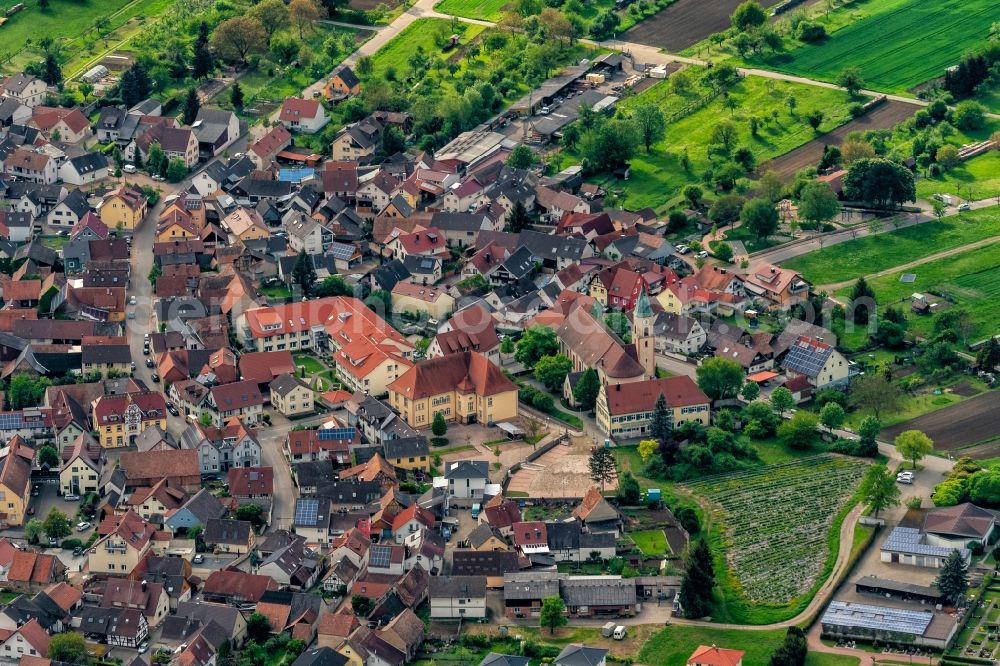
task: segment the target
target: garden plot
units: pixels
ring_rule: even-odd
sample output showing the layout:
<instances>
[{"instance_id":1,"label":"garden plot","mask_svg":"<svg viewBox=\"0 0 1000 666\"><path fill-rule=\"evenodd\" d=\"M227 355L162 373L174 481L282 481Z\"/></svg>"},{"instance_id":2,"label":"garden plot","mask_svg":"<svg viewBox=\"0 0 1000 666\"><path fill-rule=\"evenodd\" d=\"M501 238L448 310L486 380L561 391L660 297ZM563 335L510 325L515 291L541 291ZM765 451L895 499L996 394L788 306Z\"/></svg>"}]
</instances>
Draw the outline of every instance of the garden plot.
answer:
<instances>
[{"instance_id":1,"label":"garden plot","mask_svg":"<svg viewBox=\"0 0 1000 666\"><path fill-rule=\"evenodd\" d=\"M721 475L688 484L691 489L708 499L717 506L714 517L720 523L722 534L721 540L731 572L746 598L755 603L785 604L809 592L817 582L828 560L834 519L855 492L868 464L861 460L826 454L744 472Z\"/></svg>"}]
</instances>

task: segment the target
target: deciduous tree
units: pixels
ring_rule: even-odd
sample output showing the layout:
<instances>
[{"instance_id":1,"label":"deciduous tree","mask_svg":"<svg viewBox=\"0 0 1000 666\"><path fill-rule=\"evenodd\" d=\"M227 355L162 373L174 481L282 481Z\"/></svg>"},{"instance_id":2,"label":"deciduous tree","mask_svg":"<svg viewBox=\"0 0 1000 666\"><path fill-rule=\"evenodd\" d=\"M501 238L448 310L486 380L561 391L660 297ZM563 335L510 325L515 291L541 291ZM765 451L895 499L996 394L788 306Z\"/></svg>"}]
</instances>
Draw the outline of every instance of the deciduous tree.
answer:
<instances>
[{"instance_id":1,"label":"deciduous tree","mask_svg":"<svg viewBox=\"0 0 1000 666\"><path fill-rule=\"evenodd\" d=\"M550 635L554 635L556 629L567 624L568 621L564 614L565 610L565 604L560 596L543 597L539 618L541 627L549 629Z\"/></svg>"},{"instance_id":2,"label":"deciduous tree","mask_svg":"<svg viewBox=\"0 0 1000 666\"><path fill-rule=\"evenodd\" d=\"M570 359L563 354L556 354L554 355L544 356L537 361L534 367L534 373L535 379L541 383L551 392L558 392L561 388L567 375L572 368L572 363Z\"/></svg>"},{"instance_id":3,"label":"deciduous tree","mask_svg":"<svg viewBox=\"0 0 1000 666\"><path fill-rule=\"evenodd\" d=\"M248 16L236 16L220 23L212 33L211 43L215 50L227 61L246 64L249 56L254 53L263 53L266 47L267 37L264 28L259 21Z\"/></svg>"},{"instance_id":4,"label":"deciduous tree","mask_svg":"<svg viewBox=\"0 0 1000 666\"><path fill-rule=\"evenodd\" d=\"M632 116L638 128L642 142L645 147L647 153L649 153L653 144L661 140L665 134L666 126L666 120L663 113L658 106L651 104L645 104L636 108Z\"/></svg>"},{"instance_id":5,"label":"deciduous tree","mask_svg":"<svg viewBox=\"0 0 1000 666\"><path fill-rule=\"evenodd\" d=\"M832 435L833 430L839 428L843 423L846 417L846 413L841 405L835 402L829 402L820 410L820 421L829 431Z\"/></svg>"},{"instance_id":6,"label":"deciduous tree","mask_svg":"<svg viewBox=\"0 0 1000 666\"><path fill-rule=\"evenodd\" d=\"M705 360L696 370L698 385L711 400L719 400L734 397L742 385L745 373L742 366L731 360L719 357L714 357Z\"/></svg>"},{"instance_id":7,"label":"deciduous tree","mask_svg":"<svg viewBox=\"0 0 1000 666\"><path fill-rule=\"evenodd\" d=\"M528 328L517 342L515 354L515 359L529 368L533 368L535 364L540 358L558 353L559 344L554 330L546 326L536 325Z\"/></svg>"},{"instance_id":8,"label":"deciduous tree","mask_svg":"<svg viewBox=\"0 0 1000 666\"><path fill-rule=\"evenodd\" d=\"M289 15L292 22L296 27L298 31L300 39L304 39L305 31L310 28L315 21L323 17L325 13L323 8L318 0L292 0L289 6Z\"/></svg>"},{"instance_id":9,"label":"deciduous tree","mask_svg":"<svg viewBox=\"0 0 1000 666\"><path fill-rule=\"evenodd\" d=\"M256 20L261 24L266 36L266 44L269 45L274 34L289 25L289 10L283 0L263 0L247 10L247 16Z\"/></svg>"},{"instance_id":10,"label":"deciduous tree","mask_svg":"<svg viewBox=\"0 0 1000 666\"><path fill-rule=\"evenodd\" d=\"M910 171L901 165L883 158L859 159L850 166L844 180L844 194L847 199L866 202L876 207L883 208L897 207L907 201L915 201L916 193L913 175Z\"/></svg>"},{"instance_id":11,"label":"deciduous tree","mask_svg":"<svg viewBox=\"0 0 1000 666\"><path fill-rule=\"evenodd\" d=\"M760 4L755 0L747 0L736 8L731 16L732 26L739 31L744 32L763 26L767 20L767 14Z\"/></svg>"},{"instance_id":12,"label":"deciduous tree","mask_svg":"<svg viewBox=\"0 0 1000 666\"><path fill-rule=\"evenodd\" d=\"M781 386L773 390L770 397L770 403L775 412L781 417L784 418L784 413L793 407L795 403L793 394L788 388Z\"/></svg>"},{"instance_id":13,"label":"deciduous tree","mask_svg":"<svg viewBox=\"0 0 1000 666\"><path fill-rule=\"evenodd\" d=\"M44 521L44 527L46 535L51 538L57 539L61 539L67 536L71 533L71 525L67 516L54 506L47 515Z\"/></svg>"},{"instance_id":14,"label":"deciduous tree","mask_svg":"<svg viewBox=\"0 0 1000 666\"><path fill-rule=\"evenodd\" d=\"M778 429L778 436L786 446L797 449L809 449L815 441L818 418L815 414L805 411L798 411L788 420L781 424Z\"/></svg>"},{"instance_id":15,"label":"deciduous tree","mask_svg":"<svg viewBox=\"0 0 1000 666\"><path fill-rule=\"evenodd\" d=\"M880 421L882 414L898 411L901 405L902 395L901 389L879 372L870 372L856 379L851 386L850 396L853 404L860 409L870 409L876 419Z\"/></svg>"},{"instance_id":16,"label":"deciduous tree","mask_svg":"<svg viewBox=\"0 0 1000 666\"><path fill-rule=\"evenodd\" d=\"M68 631L54 635L49 639L47 656L50 660L72 664L83 665L89 664L91 660L83 634Z\"/></svg>"},{"instance_id":17,"label":"deciduous tree","mask_svg":"<svg viewBox=\"0 0 1000 666\"><path fill-rule=\"evenodd\" d=\"M740 215L743 225L759 239L764 239L773 234L778 229L779 217L778 212L773 203L767 199L757 198L747 201L742 207Z\"/></svg>"},{"instance_id":18,"label":"deciduous tree","mask_svg":"<svg viewBox=\"0 0 1000 666\"><path fill-rule=\"evenodd\" d=\"M860 488L863 500L874 513L874 517L878 517L880 511L898 505L900 501L900 490L892 473L884 464L869 466L862 481Z\"/></svg>"},{"instance_id":19,"label":"deciduous tree","mask_svg":"<svg viewBox=\"0 0 1000 666\"><path fill-rule=\"evenodd\" d=\"M933 441L925 434L918 430L908 430L901 433L895 438L894 443L898 452L904 459L912 461L913 470L915 469L918 461L933 451Z\"/></svg>"},{"instance_id":20,"label":"deciduous tree","mask_svg":"<svg viewBox=\"0 0 1000 666\"><path fill-rule=\"evenodd\" d=\"M818 223L824 223L833 219L840 211L841 206L836 195L827 182L811 181L802 187L798 211L799 218L809 222Z\"/></svg>"}]
</instances>

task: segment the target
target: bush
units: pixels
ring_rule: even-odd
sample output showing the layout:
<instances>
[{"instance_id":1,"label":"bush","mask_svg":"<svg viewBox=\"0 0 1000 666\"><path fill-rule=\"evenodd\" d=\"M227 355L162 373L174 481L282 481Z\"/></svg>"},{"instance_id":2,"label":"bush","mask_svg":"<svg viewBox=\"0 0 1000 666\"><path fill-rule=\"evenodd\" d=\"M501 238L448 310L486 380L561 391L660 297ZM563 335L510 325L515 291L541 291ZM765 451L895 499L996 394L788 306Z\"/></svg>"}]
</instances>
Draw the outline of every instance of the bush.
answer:
<instances>
[{"instance_id":1,"label":"bush","mask_svg":"<svg viewBox=\"0 0 1000 666\"><path fill-rule=\"evenodd\" d=\"M532 405L537 409L546 413L551 412L554 408L554 402L552 397L546 394L540 392L536 392L531 401Z\"/></svg>"},{"instance_id":2,"label":"bush","mask_svg":"<svg viewBox=\"0 0 1000 666\"><path fill-rule=\"evenodd\" d=\"M62 548L68 550L72 550L76 548L81 548L85 545L82 540L75 538L69 538L71 539L66 539L60 544Z\"/></svg>"},{"instance_id":3,"label":"bush","mask_svg":"<svg viewBox=\"0 0 1000 666\"><path fill-rule=\"evenodd\" d=\"M431 437L430 440L431 445L437 447L442 447L448 445L449 439L445 437Z\"/></svg>"},{"instance_id":4,"label":"bush","mask_svg":"<svg viewBox=\"0 0 1000 666\"><path fill-rule=\"evenodd\" d=\"M798 26L796 33L796 37L801 41L809 43L813 43L824 39L826 35L825 26L819 23L808 21L802 21Z\"/></svg>"},{"instance_id":5,"label":"bush","mask_svg":"<svg viewBox=\"0 0 1000 666\"><path fill-rule=\"evenodd\" d=\"M863 104L855 103L849 106L848 110L852 118L859 118L865 114L865 110Z\"/></svg>"}]
</instances>

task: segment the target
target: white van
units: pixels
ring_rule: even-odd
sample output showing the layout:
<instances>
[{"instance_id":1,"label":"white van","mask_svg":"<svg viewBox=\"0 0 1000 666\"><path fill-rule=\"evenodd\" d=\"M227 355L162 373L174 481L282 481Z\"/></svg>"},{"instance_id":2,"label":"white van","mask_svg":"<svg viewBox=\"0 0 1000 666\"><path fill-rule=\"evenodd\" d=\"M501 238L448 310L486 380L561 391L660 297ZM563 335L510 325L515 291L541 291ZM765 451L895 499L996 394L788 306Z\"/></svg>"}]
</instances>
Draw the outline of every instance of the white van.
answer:
<instances>
[{"instance_id":1,"label":"white van","mask_svg":"<svg viewBox=\"0 0 1000 666\"><path fill-rule=\"evenodd\" d=\"M613 635L614 640L622 640L626 637L627 631L625 626L620 625L615 628Z\"/></svg>"},{"instance_id":2,"label":"white van","mask_svg":"<svg viewBox=\"0 0 1000 666\"><path fill-rule=\"evenodd\" d=\"M137 167L133 164L125 164L122 169L124 173L133 174L137 172Z\"/></svg>"}]
</instances>

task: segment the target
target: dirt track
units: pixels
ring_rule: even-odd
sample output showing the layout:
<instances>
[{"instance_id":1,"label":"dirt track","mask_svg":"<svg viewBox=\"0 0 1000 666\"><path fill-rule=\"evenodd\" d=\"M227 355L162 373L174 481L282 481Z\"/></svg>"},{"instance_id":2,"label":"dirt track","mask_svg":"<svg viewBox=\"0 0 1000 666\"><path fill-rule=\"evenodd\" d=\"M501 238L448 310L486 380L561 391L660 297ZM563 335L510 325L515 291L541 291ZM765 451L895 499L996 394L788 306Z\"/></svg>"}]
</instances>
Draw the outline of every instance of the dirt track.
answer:
<instances>
[{"instance_id":1,"label":"dirt track","mask_svg":"<svg viewBox=\"0 0 1000 666\"><path fill-rule=\"evenodd\" d=\"M761 173L768 170L773 170L783 178L790 178L801 169L818 164L827 145L839 145L850 132L889 128L913 115L917 109L913 105L889 100L882 104L866 115L845 124L824 135L760 166Z\"/></svg>"},{"instance_id":2,"label":"dirt track","mask_svg":"<svg viewBox=\"0 0 1000 666\"><path fill-rule=\"evenodd\" d=\"M621 39L660 48L674 53L684 50L713 34L729 27L731 14L742 0L678 0L669 6L623 33ZM777 4L778 0L762 0L762 6L767 7Z\"/></svg>"},{"instance_id":3,"label":"dirt track","mask_svg":"<svg viewBox=\"0 0 1000 666\"><path fill-rule=\"evenodd\" d=\"M929 436L934 442L935 449L941 451L953 451L977 442L1000 436L1000 423L995 416L996 410L1000 408L1000 391L990 391L978 396L883 430L881 434L882 439L890 441L902 431L913 429L921 430ZM976 458L986 458L1000 456L1000 443L993 443L961 451L961 455L970 455Z\"/></svg>"}]
</instances>

